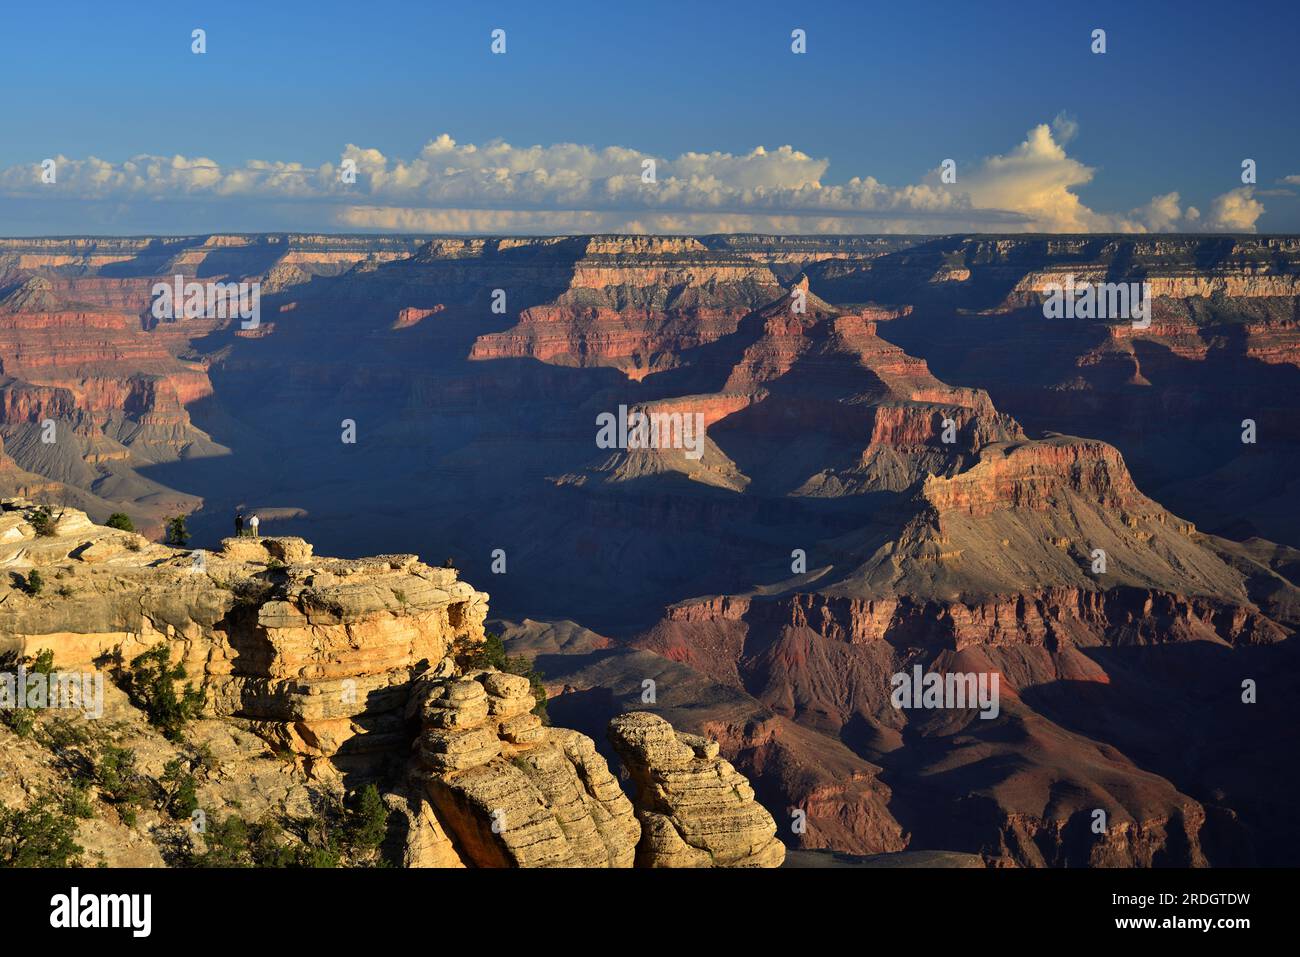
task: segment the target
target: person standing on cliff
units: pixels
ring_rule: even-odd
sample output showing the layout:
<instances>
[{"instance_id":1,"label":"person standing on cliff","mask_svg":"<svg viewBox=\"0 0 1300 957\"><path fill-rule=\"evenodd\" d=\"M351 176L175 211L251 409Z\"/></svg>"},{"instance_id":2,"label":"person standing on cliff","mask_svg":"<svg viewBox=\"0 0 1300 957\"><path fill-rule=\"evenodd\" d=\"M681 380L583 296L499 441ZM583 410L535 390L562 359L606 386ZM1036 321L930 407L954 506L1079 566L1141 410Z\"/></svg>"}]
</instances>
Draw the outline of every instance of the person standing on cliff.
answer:
<instances>
[{"instance_id":1,"label":"person standing on cliff","mask_svg":"<svg viewBox=\"0 0 1300 957\"><path fill-rule=\"evenodd\" d=\"M235 527L236 537L242 537L244 525L244 517L242 511L237 509L235 515L234 523Z\"/></svg>"},{"instance_id":2,"label":"person standing on cliff","mask_svg":"<svg viewBox=\"0 0 1300 957\"><path fill-rule=\"evenodd\" d=\"M249 520L249 525L251 529L252 537L258 538L258 528L261 521L255 513Z\"/></svg>"}]
</instances>

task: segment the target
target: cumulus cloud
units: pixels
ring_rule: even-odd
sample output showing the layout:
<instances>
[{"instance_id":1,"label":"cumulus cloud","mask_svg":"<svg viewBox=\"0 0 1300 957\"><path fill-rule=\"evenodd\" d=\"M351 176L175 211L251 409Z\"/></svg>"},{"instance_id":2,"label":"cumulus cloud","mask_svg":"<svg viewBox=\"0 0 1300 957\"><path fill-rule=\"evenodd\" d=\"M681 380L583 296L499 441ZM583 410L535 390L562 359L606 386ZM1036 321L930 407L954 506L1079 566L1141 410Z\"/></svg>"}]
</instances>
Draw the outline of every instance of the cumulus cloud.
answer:
<instances>
[{"instance_id":1,"label":"cumulus cloud","mask_svg":"<svg viewBox=\"0 0 1300 957\"><path fill-rule=\"evenodd\" d=\"M321 227L431 232L590 232L594 231L727 232L1159 231L1196 228L1252 230L1264 208L1248 188L1214 198L1206 222L1194 207L1182 208L1178 192L1167 193L1128 213L1101 213L1086 207L1076 191L1093 180L1094 170L1066 153L1065 145L1078 135L1078 123L1062 112L1050 124L1036 125L1016 147L960 170L956 183L944 183L936 169L913 185L891 186L865 174L837 184L824 182L831 163L788 145L740 153L690 152L663 158L621 146L596 147L577 144L516 146L500 140L483 144L459 143L445 133L433 138L413 157L389 157L379 150L348 144L337 161L313 167L296 162L253 161L226 168L207 158L137 156L116 164L96 158L56 158L57 182L43 184L40 163L0 169L0 197L34 200L53 196L90 203L199 200L281 210L288 203ZM645 181L646 160L653 162L653 182ZM356 172L351 183L339 173Z\"/></svg>"},{"instance_id":2,"label":"cumulus cloud","mask_svg":"<svg viewBox=\"0 0 1300 957\"><path fill-rule=\"evenodd\" d=\"M1214 218L1210 224L1203 223L1200 212L1195 206L1182 207L1178 191L1155 196L1147 204L1124 213L1097 212L1085 205L1075 190L1091 182L1096 171L1067 155L1062 142L1077 135L1077 124L1060 114L1050 127L1044 123L1030 130L1025 140L1008 154L989 157L964 182L974 207L985 208L995 207L1022 214L1037 232L1148 232L1199 231L1207 228L1252 231L1254 222L1264 209L1257 201L1248 225L1227 226L1225 217ZM1213 200L1216 208L1226 202L1230 193Z\"/></svg>"},{"instance_id":3,"label":"cumulus cloud","mask_svg":"<svg viewBox=\"0 0 1300 957\"><path fill-rule=\"evenodd\" d=\"M1145 206L1133 211L1131 215L1134 220L1145 225L1149 231L1159 232L1174 231L1181 229L1193 229L1200 219L1200 214L1198 208L1190 206L1185 209L1180 208L1180 195L1177 191L1154 197Z\"/></svg>"},{"instance_id":4,"label":"cumulus cloud","mask_svg":"<svg viewBox=\"0 0 1300 957\"><path fill-rule=\"evenodd\" d=\"M1066 155L1065 148L1054 139L1051 127L1042 124L1029 131L1024 141L1008 154L990 157L964 181L964 187L976 207L1009 209L1021 213L1040 230L1051 232L1083 232L1112 228L1085 206L1073 190L1090 182L1095 171Z\"/></svg>"},{"instance_id":5,"label":"cumulus cloud","mask_svg":"<svg viewBox=\"0 0 1300 957\"><path fill-rule=\"evenodd\" d=\"M1216 197L1212 202L1207 220L1210 228L1218 231L1239 232L1255 232L1256 222L1264 210L1264 205L1254 198L1255 190L1254 186L1243 186Z\"/></svg>"}]
</instances>

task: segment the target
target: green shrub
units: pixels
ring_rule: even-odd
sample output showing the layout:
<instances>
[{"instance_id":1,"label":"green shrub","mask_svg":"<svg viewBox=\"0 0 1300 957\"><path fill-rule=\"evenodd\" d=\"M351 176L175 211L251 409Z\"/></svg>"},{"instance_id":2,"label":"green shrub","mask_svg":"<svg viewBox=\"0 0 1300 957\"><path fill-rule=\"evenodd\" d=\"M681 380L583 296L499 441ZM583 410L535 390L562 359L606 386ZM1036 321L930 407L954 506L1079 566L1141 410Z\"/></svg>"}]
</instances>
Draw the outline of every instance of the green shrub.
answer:
<instances>
[{"instance_id":1,"label":"green shrub","mask_svg":"<svg viewBox=\"0 0 1300 957\"><path fill-rule=\"evenodd\" d=\"M208 819L204 836L205 849L203 853L190 856L189 865L197 867L227 868L259 866L254 859L257 849L261 848L264 842L260 832L254 840L254 830L260 826L250 824L237 815L230 815L223 819L213 815Z\"/></svg>"},{"instance_id":2,"label":"green shrub","mask_svg":"<svg viewBox=\"0 0 1300 957\"><path fill-rule=\"evenodd\" d=\"M42 505L29 515L28 521L32 526L37 536L44 537L52 537L56 535L56 521L53 519L51 509L47 506Z\"/></svg>"},{"instance_id":3,"label":"green shrub","mask_svg":"<svg viewBox=\"0 0 1300 957\"><path fill-rule=\"evenodd\" d=\"M275 592L275 585L259 578L248 578L226 584L233 593L237 607L257 607L264 603Z\"/></svg>"},{"instance_id":4,"label":"green shrub","mask_svg":"<svg viewBox=\"0 0 1300 957\"><path fill-rule=\"evenodd\" d=\"M20 706L0 710L0 721L16 735L25 738L31 735L36 726L35 715L32 709Z\"/></svg>"},{"instance_id":5,"label":"green shrub","mask_svg":"<svg viewBox=\"0 0 1300 957\"><path fill-rule=\"evenodd\" d=\"M166 526L166 544L175 547L185 547L191 537L186 526L186 515L178 515L168 519Z\"/></svg>"},{"instance_id":6,"label":"green shrub","mask_svg":"<svg viewBox=\"0 0 1300 957\"><path fill-rule=\"evenodd\" d=\"M26 809L13 809L0 805L0 866L25 868L36 867L63 868L81 866L80 854L85 850L76 843L76 817L68 813L61 798L49 792L35 796Z\"/></svg>"},{"instance_id":7,"label":"green shrub","mask_svg":"<svg viewBox=\"0 0 1300 957\"><path fill-rule=\"evenodd\" d=\"M25 581L24 588L27 593L33 596L37 596L42 593L45 582L38 569L33 569L28 575Z\"/></svg>"},{"instance_id":8,"label":"green shrub","mask_svg":"<svg viewBox=\"0 0 1300 957\"><path fill-rule=\"evenodd\" d=\"M185 759L178 757L166 763L159 783L163 793L162 807L174 820L189 818L198 807L197 790L197 781L191 772Z\"/></svg>"},{"instance_id":9,"label":"green shrub","mask_svg":"<svg viewBox=\"0 0 1300 957\"><path fill-rule=\"evenodd\" d=\"M49 749L56 752L73 748L86 748L91 744L92 738L88 724L75 722L67 717L57 716L50 719L43 725L40 734L40 742Z\"/></svg>"},{"instance_id":10,"label":"green shrub","mask_svg":"<svg viewBox=\"0 0 1300 957\"><path fill-rule=\"evenodd\" d=\"M94 760L93 769L93 779L105 800L114 805L142 804L147 798L148 792L145 780L137 769L134 751L105 742Z\"/></svg>"},{"instance_id":11,"label":"green shrub","mask_svg":"<svg viewBox=\"0 0 1300 957\"><path fill-rule=\"evenodd\" d=\"M105 524L108 527L130 532L134 532L135 528L131 519L128 515L122 512L116 512L109 516Z\"/></svg>"},{"instance_id":12,"label":"green shrub","mask_svg":"<svg viewBox=\"0 0 1300 957\"><path fill-rule=\"evenodd\" d=\"M354 802L347 810L344 843L354 858L377 854L387 834L388 811L375 785L371 783L355 798Z\"/></svg>"},{"instance_id":13,"label":"green shrub","mask_svg":"<svg viewBox=\"0 0 1300 957\"><path fill-rule=\"evenodd\" d=\"M205 851L191 856L189 862L191 866L207 868L242 868L335 867L338 863L337 859L317 848L292 843L279 820L269 816L260 821L251 823L235 814L221 819L210 817L204 837Z\"/></svg>"},{"instance_id":14,"label":"green shrub","mask_svg":"<svg viewBox=\"0 0 1300 957\"><path fill-rule=\"evenodd\" d=\"M186 677L183 664L170 664L170 652L167 644L163 642L133 659L129 671L123 676L121 684L133 703L146 712L150 722L161 730L171 740L180 740L186 723L199 714L203 703L203 694L187 683L182 690L177 690L177 682Z\"/></svg>"},{"instance_id":15,"label":"green shrub","mask_svg":"<svg viewBox=\"0 0 1300 957\"><path fill-rule=\"evenodd\" d=\"M508 657L502 641L495 633L487 632L483 643L457 645L454 651L455 662L462 671L494 667L501 671Z\"/></svg>"},{"instance_id":16,"label":"green shrub","mask_svg":"<svg viewBox=\"0 0 1300 957\"><path fill-rule=\"evenodd\" d=\"M0 721L19 737L27 737L36 729L35 711L24 706L24 701L14 701L14 707L0 709ZM4 665L0 667L0 674L8 673L16 674L19 664L23 665L29 673L48 675L53 670L53 649L42 649L33 658L21 659L10 657Z\"/></svg>"},{"instance_id":17,"label":"green shrub","mask_svg":"<svg viewBox=\"0 0 1300 957\"><path fill-rule=\"evenodd\" d=\"M216 768L216 759L213 753L210 745L205 742L201 742L193 746L193 766L209 772Z\"/></svg>"},{"instance_id":18,"label":"green shrub","mask_svg":"<svg viewBox=\"0 0 1300 957\"><path fill-rule=\"evenodd\" d=\"M253 824L236 815L210 821L204 836L205 852L190 856L188 863L200 867L334 868L345 866L383 866L380 850L387 832L387 809L375 785L371 784L345 801L328 803L318 812L304 817L284 818L268 816Z\"/></svg>"},{"instance_id":19,"label":"green shrub","mask_svg":"<svg viewBox=\"0 0 1300 957\"><path fill-rule=\"evenodd\" d=\"M66 790L63 796L61 805L64 813L72 817L82 819L89 819L95 816L94 806L89 789L83 785L74 784Z\"/></svg>"}]
</instances>

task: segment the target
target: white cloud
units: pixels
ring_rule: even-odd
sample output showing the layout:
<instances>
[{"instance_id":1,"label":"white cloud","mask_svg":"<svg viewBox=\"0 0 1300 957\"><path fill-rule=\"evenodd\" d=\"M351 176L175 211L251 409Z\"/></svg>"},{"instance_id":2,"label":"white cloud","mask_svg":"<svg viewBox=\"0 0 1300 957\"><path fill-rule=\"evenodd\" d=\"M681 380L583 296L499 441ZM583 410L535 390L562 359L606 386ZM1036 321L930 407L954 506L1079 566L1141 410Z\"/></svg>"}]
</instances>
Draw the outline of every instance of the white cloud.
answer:
<instances>
[{"instance_id":1,"label":"white cloud","mask_svg":"<svg viewBox=\"0 0 1300 957\"><path fill-rule=\"evenodd\" d=\"M1255 190L1253 186L1243 186L1216 197L1211 204L1207 224L1212 230L1255 233L1257 220L1264 211L1264 205L1254 198Z\"/></svg>"},{"instance_id":2,"label":"white cloud","mask_svg":"<svg viewBox=\"0 0 1300 957\"><path fill-rule=\"evenodd\" d=\"M1177 191L1155 197L1143 207L1121 214L1095 212L1075 192L1092 181L1095 171L1066 153L1065 147L1078 133L1078 123L1062 112L1051 124L1036 125L1016 148L959 171L957 184L943 184L935 170L913 185L889 186L870 176L856 176L839 185L823 182L831 164L789 146L757 147L745 154L688 152L675 157L655 157L623 146L460 144L444 133L431 140L412 158L389 157L379 150L348 144L336 163L311 167L295 162L251 161L239 167L223 167L207 158L137 156L117 165L97 158L57 158L57 185L41 185L39 163L0 169L0 197L30 199L55 197L95 203L200 199L258 208L295 203L306 216L328 226L409 231L488 232L573 232L642 230L656 232L772 231L776 232L1133 231L1190 229L1202 224L1195 208L1182 209ZM1264 208L1247 189L1214 198L1205 228L1252 230ZM356 165L356 183L344 184L338 173L348 159ZM642 182L644 159L655 160L656 183Z\"/></svg>"},{"instance_id":3,"label":"white cloud","mask_svg":"<svg viewBox=\"0 0 1300 957\"><path fill-rule=\"evenodd\" d=\"M1029 131L1026 139L1007 155L990 157L964 180L964 187L975 206L1007 209L1022 213L1040 230L1051 232L1085 232L1114 227L1086 207L1072 190L1091 182L1094 173L1092 169L1067 156L1063 147L1054 140L1052 130L1048 125L1042 124Z\"/></svg>"}]
</instances>

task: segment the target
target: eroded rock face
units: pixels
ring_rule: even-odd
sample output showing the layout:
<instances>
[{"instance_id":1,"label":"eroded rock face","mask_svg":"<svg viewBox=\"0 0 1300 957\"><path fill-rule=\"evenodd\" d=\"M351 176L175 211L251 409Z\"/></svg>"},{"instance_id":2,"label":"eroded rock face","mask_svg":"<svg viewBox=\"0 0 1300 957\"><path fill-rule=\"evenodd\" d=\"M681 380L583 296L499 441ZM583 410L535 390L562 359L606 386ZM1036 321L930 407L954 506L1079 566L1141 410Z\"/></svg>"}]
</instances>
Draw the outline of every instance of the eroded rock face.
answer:
<instances>
[{"instance_id":1,"label":"eroded rock face","mask_svg":"<svg viewBox=\"0 0 1300 957\"><path fill-rule=\"evenodd\" d=\"M167 642L172 659L184 665L188 680L204 692L206 711L213 716L246 719L270 744L295 756L308 772L328 776L342 770L365 770L403 752L407 741L402 714L416 668L443 659L454 645L482 642L488 596L459 580L454 569L428 567L411 554L350 560L315 557L310 543L294 537L226 538L220 551L194 552L148 543L131 533L95 526L78 509L53 509L53 535L35 533L36 507L11 499L0 514L0 567L39 570L51 589L34 596L10 584L0 608L0 638L8 649L25 657L49 647L59 667L96 666L111 658L124 664L160 642Z\"/></svg>"},{"instance_id":2,"label":"eroded rock face","mask_svg":"<svg viewBox=\"0 0 1300 957\"><path fill-rule=\"evenodd\" d=\"M568 268L566 288L552 301L523 310L515 327L477 338L470 357L475 360L528 357L559 366L610 366L637 380L675 365L678 351L714 341L734 331L742 315L780 295L781 287L770 269L742 256L710 250L694 238L597 236L575 244L576 257Z\"/></svg>"},{"instance_id":3,"label":"eroded rock face","mask_svg":"<svg viewBox=\"0 0 1300 957\"><path fill-rule=\"evenodd\" d=\"M422 849L437 846L439 833L446 834L461 863L485 867L631 867L640 831L633 809L590 738L573 731L545 727L534 713L535 700L528 679L492 670L436 677L453 669L446 665L417 680L407 712L420 716L422 730L415 744L411 779L418 811L408 838L408 859L435 859Z\"/></svg>"},{"instance_id":4,"label":"eroded rock face","mask_svg":"<svg viewBox=\"0 0 1300 957\"><path fill-rule=\"evenodd\" d=\"M457 579L454 570L424 566L413 555L351 560L303 560L280 569L281 579L253 615L247 611L231 631L234 654L227 677L211 679L214 708L271 721L265 732L287 748L309 760L328 758L339 765L399 749L405 737L400 719L411 679L420 663L441 660L455 643L480 641L487 597ZM301 558L302 544L291 540L262 539L269 553Z\"/></svg>"},{"instance_id":5,"label":"eroded rock face","mask_svg":"<svg viewBox=\"0 0 1300 957\"><path fill-rule=\"evenodd\" d=\"M572 730L545 727L531 712L534 700L527 679L490 670L454 676L449 663L418 679L408 710L421 718L422 730L414 747L405 859L414 866L551 867L776 867L785 859L772 817L757 803L747 780L718 756L719 744L695 735L677 734L664 719L645 713L624 714L610 723L610 735L639 793L635 810L589 737Z\"/></svg>"},{"instance_id":6,"label":"eroded rock face","mask_svg":"<svg viewBox=\"0 0 1300 957\"><path fill-rule=\"evenodd\" d=\"M643 830L636 857L638 867L778 867L784 859L785 847L776 837L776 825L770 814L754 800L754 793L747 780L719 755L719 745L703 737L675 732L669 722L648 712L633 712L616 717L609 725L609 737L629 772L636 788L635 805Z\"/></svg>"}]
</instances>

